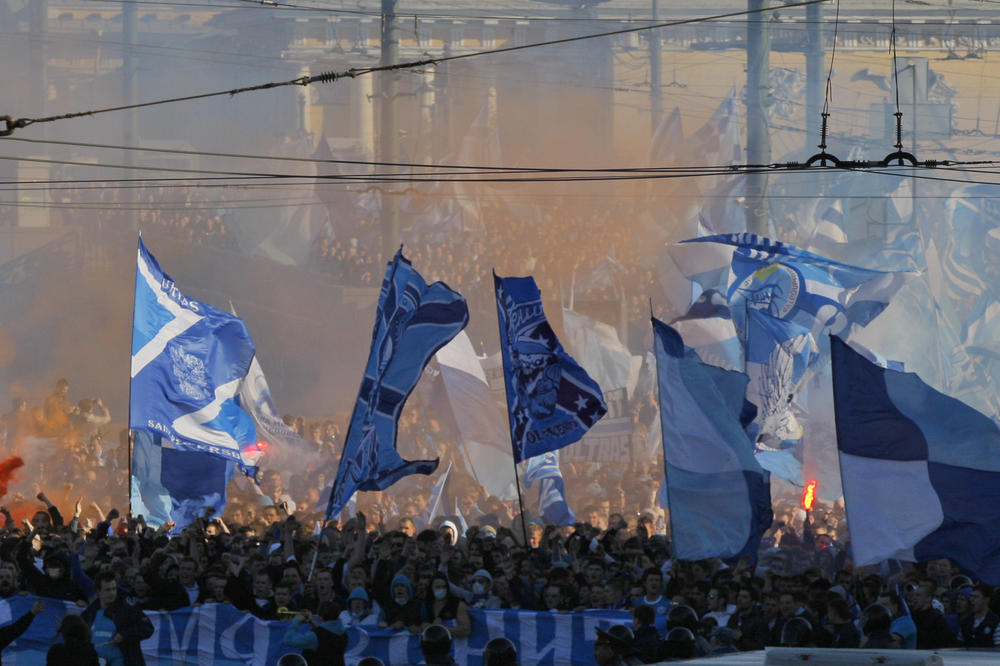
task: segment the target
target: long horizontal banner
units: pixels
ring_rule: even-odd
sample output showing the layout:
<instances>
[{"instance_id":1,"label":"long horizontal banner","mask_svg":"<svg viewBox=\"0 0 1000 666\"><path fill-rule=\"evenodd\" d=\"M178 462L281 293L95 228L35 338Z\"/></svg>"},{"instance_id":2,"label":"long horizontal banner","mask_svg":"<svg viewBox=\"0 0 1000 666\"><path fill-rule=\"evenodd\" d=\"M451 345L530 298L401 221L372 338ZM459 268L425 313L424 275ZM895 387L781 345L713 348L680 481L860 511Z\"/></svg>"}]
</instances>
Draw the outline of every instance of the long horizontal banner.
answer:
<instances>
[{"instance_id":1,"label":"long horizontal banner","mask_svg":"<svg viewBox=\"0 0 1000 666\"><path fill-rule=\"evenodd\" d=\"M271 666L284 654L295 651L283 646L283 638L290 623L284 622L265 622L227 605L208 604L171 612L146 612L156 632L141 645L148 666L170 666L211 664L222 665ZM554 613L512 610L481 611L471 609L472 633L468 638L454 640L454 657L461 666L480 666L485 644L494 637L503 636L515 643L522 664L593 666L594 627L606 628L617 623L631 624L631 614L623 611L589 611L582 613ZM418 635L379 629L350 629L346 658L349 665L366 656L377 656L389 666L422 662ZM82 610L72 604L46 599L46 610L34 620L28 631L2 653L4 665L34 665L45 662L45 654L56 639L56 630L61 619L66 613L78 613ZM29 611L35 597L19 596L0 601L0 625L5 625Z\"/></svg>"}]
</instances>

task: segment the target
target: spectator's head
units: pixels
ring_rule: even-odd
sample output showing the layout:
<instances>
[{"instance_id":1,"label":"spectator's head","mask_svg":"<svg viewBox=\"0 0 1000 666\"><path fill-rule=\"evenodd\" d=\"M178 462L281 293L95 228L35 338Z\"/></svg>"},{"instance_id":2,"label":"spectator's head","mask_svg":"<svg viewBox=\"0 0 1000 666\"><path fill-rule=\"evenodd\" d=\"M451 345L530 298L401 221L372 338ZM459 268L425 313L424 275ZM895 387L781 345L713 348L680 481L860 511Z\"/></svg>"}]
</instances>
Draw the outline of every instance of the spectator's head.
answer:
<instances>
[{"instance_id":1,"label":"spectator's head","mask_svg":"<svg viewBox=\"0 0 1000 666\"><path fill-rule=\"evenodd\" d=\"M647 568L643 574L643 582L645 594L649 597L654 598L660 595L663 589L663 579L662 570L655 568Z\"/></svg>"},{"instance_id":2,"label":"spectator's head","mask_svg":"<svg viewBox=\"0 0 1000 666\"><path fill-rule=\"evenodd\" d=\"M302 576L297 563L293 561L288 561L284 566L282 570L282 581L288 583L293 589L298 590L302 585Z\"/></svg>"},{"instance_id":3,"label":"spectator's head","mask_svg":"<svg viewBox=\"0 0 1000 666\"><path fill-rule=\"evenodd\" d=\"M458 536L458 529L452 521L446 520L441 523L438 530L442 539L446 545L453 545L456 543Z\"/></svg>"},{"instance_id":4,"label":"spectator's head","mask_svg":"<svg viewBox=\"0 0 1000 666\"><path fill-rule=\"evenodd\" d=\"M740 588L736 598L737 611L744 614L751 611L756 604L759 594L756 589L751 586L744 586Z\"/></svg>"},{"instance_id":5,"label":"spectator's head","mask_svg":"<svg viewBox=\"0 0 1000 666\"><path fill-rule=\"evenodd\" d=\"M831 624L841 624L850 620L850 611L846 600L838 596L836 596L829 601L827 605L827 614Z\"/></svg>"},{"instance_id":6,"label":"spectator's head","mask_svg":"<svg viewBox=\"0 0 1000 666\"><path fill-rule=\"evenodd\" d=\"M413 538L417 532L414 521L408 517L400 518L399 525L399 531L407 537Z\"/></svg>"},{"instance_id":7,"label":"spectator's head","mask_svg":"<svg viewBox=\"0 0 1000 666\"><path fill-rule=\"evenodd\" d=\"M621 657L628 655L631 651L634 641L634 635L628 627L619 624L613 626L606 630L595 628L596 636L594 650L594 658L599 666L616 662Z\"/></svg>"},{"instance_id":8,"label":"spectator's head","mask_svg":"<svg viewBox=\"0 0 1000 666\"><path fill-rule=\"evenodd\" d=\"M532 549L540 548L544 532L543 527L535 523L529 523L527 526L528 547Z\"/></svg>"},{"instance_id":9,"label":"spectator's head","mask_svg":"<svg viewBox=\"0 0 1000 666\"><path fill-rule=\"evenodd\" d=\"M993 592L993 587L985 583L981 583L974 586L971 595L970 599L973 613L978 617L983 615L990 610L990 602Z\"/></svg>"},{"instance_id":10,"label":"spectator's head","mask_svg":"<svg viewBox=\"0 0 1000 666\"><path fill-rule=\"evenodd\" d=\"M808 647L812 645L813 641L813 629L811 623L803 617L795 616L787 620L784 625L781 632L780 643L781 647Z\"/></svg>"},{"instance_id":11,"label":"spectator's head","mask_svg":"<svg viewBox=\"0 0 1000 666\"><path fill-rule=\"evenodd\" d=\"M779 596L778 603L781 616L787 618L793 617L800 607L800 604L795 595L790 592L784 592Z\"/></svg>"},{"instance_id":12,"label":"spectator's head","mask_svg":"<svg viewBox=\"0 0 1000 666\"><path fill-rule=\"evenodd\" d=\"M252 591L255 598L266 599L271 597L272 589L272 581L269 575L265 571L261 571L253 575L252 584Z\"/></svg>"},{"instance_id":13,"label":"spectator's head","mask_svg":"<svg viewBox=\"0 0 1000 666\"><path fill-rule=\"evenodd\" d=\"M913 591L912 604L915 610L922 611L931 607L933 599L933 591L929 583L920 583Z\"/></svg>"},{"instance_id":14,"label":"spectator's head","mask_svg":"<svg viewBox=\"0 0 1000 666\"><path fill-rule=\"evenodd\" d=\"M0 568L0 596L7 597L16 593L16 578L12 569L4 567L5 568Z\"/></svg>"},{"instance_id":15,"label":"spectator's head","mask_svg":"<svg viewBox=\"0 0 1000 666\"><path fill-rule=\"evenodd\" d=\"M697 631L698 627L698 616L692 608L682 605L675 605L668 610L666 626L668 630L678 627L683 627L688 629L693 632Z\"/></svg>"},{"instance_id":16,"label":"spectator's head","mask_svg":"<svg viewBox=\"0 0 1000 666\"><path fill-rule=\"evenodd\" d=\"M560 610L563 605L563 594L561 588L557 585L551 584L546 586L543 592L542 599L546 610Z\"/></svg>"},{"instance_id":17,"label":"spectator's head","mask_svg":"<svg viewBox=\"0 0 1000 666\"><path fill-rule=\"evenodd\" d=\"M644 604L639 604L633 610L633 625L638 628L639 627L653 625L655 621L655 611L652 606Z\"/></svg>"},{"instance_id":18,"label":"spectator's head","mask_svg":"<svg viewBox=\"0 0 1000 666\"><path fill-rule=\"evenodd\" d=\"M100 574L95 581L95 587L98 592L98 597L102 608L107 608L116 602L118 595L117 581L114 574L109 572L105 572Z\"/></svg>"},{"instance_id":19,"label":"spectator's head","mask_svg":"<svg viewBox=\"0 0 1000 666\"><path fill-rule=\"evenodd\" d=\"M184 587L192 587L196 582L198 567L197 562L192 558L187 557L182 559L178 566L178 580Z\"/></svg>"},{"instance_id":20,"label":"spectator's head","mask_svg":"<svg viewBox=\"0 0 1000 666\"><path fill-rule=\"evenodd\" d=\"M471 588L474 595L486 595L490 593L492 587L493 579L490 573L484 569L477 569L471 578L472 586Z\"/></svg>"},{"instance_id":21,"label":"spectator's head","mask_svg":"<svg viewBox=\"0 0 1000 666\"><path fill-rule=\"evenodd\" d=\"M329 622L337 619L344 610L342 605L334 600L320 603L315 614L320 622Z\"/></svg>"},{"instance_id":22,"label":"spectator's head","mask_svg":"<svg viewBox=\"0 0 1000 666\"><path fill-rule=\"evenodd\" d=\"M273 600L276 608L288 608L291 606L293 599L293 591L290 585L286 583L280 583L275 585L273 591Z\"/></svg>"},{"instance_id":23,"label":"spectator's head","mask_svg":"<svg viewBox=\"0 0 1000 666\"><path fill-rule=\"evenodd\" d=\"M62 618L57 631L65 643L89 643L91 639L91 635L90 628L80 615L74 614L67 614Z\"/></svg>"},{"instance_id":24,"label":"spectator's head","mask_svg":"<svg viewBox=\"0 0 1000 666\"><path fill-rule=\"evenodd\" d=\"M357 617L361 617L367 612L369 604L369 598L365 590L361 588L357 588L350 593L348 600L348 609L353 616Z\"/></svg>"},{"instance_id":25,"label":"spectator's head","mask_svg":"<svg viewBox=\"0 0 1000 666\"><path fill-rule=\"evenodd\" d=\"M439 624L432 624L422 631L420 641L420 647L425 659L428 664L446 664L450 663L450 658L452 639L451 635L447 628Z\"/></svg>"},{"instance_id":26,"label":"spectator's head","mask_svg":"<svg viewBox=\"0 0 1000 666\"><path fill-rule=\"evenodd\" d=\"M490 640L486 645L483 651L483 666L517 666L517 652L512 642L506 638L498 637Z\"/></svg>"},{"instance_id":27,"label":"spectator's head","mask_svg":"<svg viewBox=\"0 0 1000 666\"><path fill-rule=\"evenodd\" d=\"M861 628L863 633L867 636L877 633L889 632L893 617L892 611L888 608L880 603L873 604L866 608L861 618Z\"/></svg>"}]
</instances>

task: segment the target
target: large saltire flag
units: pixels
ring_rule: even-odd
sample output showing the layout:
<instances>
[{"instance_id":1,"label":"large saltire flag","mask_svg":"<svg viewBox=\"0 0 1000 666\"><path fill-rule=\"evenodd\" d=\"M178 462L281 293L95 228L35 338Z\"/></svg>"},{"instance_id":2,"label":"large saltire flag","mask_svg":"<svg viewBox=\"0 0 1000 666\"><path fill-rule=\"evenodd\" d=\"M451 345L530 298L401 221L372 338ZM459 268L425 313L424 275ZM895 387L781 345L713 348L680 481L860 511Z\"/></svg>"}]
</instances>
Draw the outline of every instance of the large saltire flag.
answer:
<instances>
[{"instance_id":1,"label":"large saltire flag","mask_svg":"<svg viewBox=\"0 0 1000 666\"><path fill-rule=\"evenodd\" d=\"M242 319L185 295L161 268L140 239L138 245L132 342L129 425L133 430L148 431L160 437L165 445L179 450L200 451L232 461L252 473L258 457L254 420L239 405L237 393L254 357L255 349L246 326Z\"/></svg>"},{"instance_id":2,"label":"large saltire flag","mask_svg":"<svg viewBox=\"0 0 1000 666\"><path fill-rule=\"evenodd\" d=\"M511 436L515 463L558 449L578 441L608 410L600 387L563 349L547 320L542 305L540 292L532 277L499 277L494 272L494 280Z\"/></svg>"},{"instance_id":3,"label":"large saltire flag","mask_svg":"<svg viewBox=\"0 0 1000 666\"><path fill-rule=\"evenodd\" d=\"M835 261L784 243L748 233L707 236L688 240L682 243L710 243L733 246L727 292L727 296L737 330L743 335L746 329L746 314L749 309L758 309L775 318L794 321L808 330L818 339L821 333L849 334L853 326L865 326L885 309L893 295L918 273L911 271L880 271Z\"/></svg>"},{"instance_id":4,"label":"large saltire flag","mask_svg":"<svg viewBox=\"0 0 1000 666\"><path fill-rule=\"evenodd\" d=\"M338 514L355 491L383 490L405 476L412 474L432 474L439 460L405 461L396 450L397 422L406 400L416 385L430 358L468 324L468 308L463 297L440 281L428 285L400 250L388 265L379 296L370 353L348 431L327 509L327 519Z\"/></svg>"},{"instance_id":5,"label":"large saltire flag","mask_svg":"<svg viewBox=\"0 0 1000 666\"><path fill-rule=\"evenodd\" d=\"M960 401L930 388L916 374L893 371L872 363L839 338L830 337L837 436L846 510L849 515L853 556L856 566L874 564L890 558L914 561L948 558L992 585L1000 583L1000 429L994 421Z\"/></svg>"},{"instance_id":6,"label":"large saltire flag","mask_svg":"<svg viewBox=\"0 0 1000 666\"><path fill-rule=\"evenodd\" d=\"M717 557L731 559L747 555L754 559L762 535L772 522L769 476L755 460L753 444L744 428L754 416L744 397L749 378L745 374L703 363L694 350L685 346L681 336L667 324L653 318L654 348L657 365L659 402L664 454L666 491L670 512L675 557L682 560L699 560Z\"/></svg>"}]
</instances>

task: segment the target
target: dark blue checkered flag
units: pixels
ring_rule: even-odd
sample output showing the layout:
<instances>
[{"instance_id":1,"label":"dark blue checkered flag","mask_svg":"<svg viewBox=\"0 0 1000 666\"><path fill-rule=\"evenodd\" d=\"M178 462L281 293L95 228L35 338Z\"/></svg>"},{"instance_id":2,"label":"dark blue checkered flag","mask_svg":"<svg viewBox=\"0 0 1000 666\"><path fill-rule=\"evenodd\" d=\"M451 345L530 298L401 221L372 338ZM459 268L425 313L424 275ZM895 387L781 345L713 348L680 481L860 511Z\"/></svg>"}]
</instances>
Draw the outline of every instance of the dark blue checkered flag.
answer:
<instances>
[{"instance_id":1,"label":"dark blue checkered flag","mask_svg":"<svg viewBox=\"0 0 1000 666\"><path fill-rule=\"evenodd\" d=\"M396 450L397 421L406 399L415 387L429 359L465 327L468 321L468 308L463 297L440 281L428 286L400 250L389 264L380 293L370 355L352 416L327 510L327 519L339 513L356 490L383 490L408 474L432 474L437 467L438 460L404 461Z\"/></svg>"},{"instance_id":2,"label":"dark blue checkered flag","mask_svg":"<svg viewBox=\"0 0 1000 666\"><path fill-rule=\"evenodd\" d=\"M565 351L554 334L544 314L539 290L531 277L502 278L494 274L504 372L514 459L518 462L558 449L578 441L607 411L601 388Z\"/></svg>"}]
</instances>

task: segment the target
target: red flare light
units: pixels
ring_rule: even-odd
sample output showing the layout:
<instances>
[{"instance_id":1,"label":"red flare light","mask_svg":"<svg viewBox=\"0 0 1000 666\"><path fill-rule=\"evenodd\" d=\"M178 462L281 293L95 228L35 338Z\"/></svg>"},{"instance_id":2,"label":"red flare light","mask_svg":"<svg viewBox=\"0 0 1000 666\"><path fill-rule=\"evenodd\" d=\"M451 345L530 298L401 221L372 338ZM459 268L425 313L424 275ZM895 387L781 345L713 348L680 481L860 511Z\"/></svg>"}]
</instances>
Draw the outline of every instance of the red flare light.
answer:
<instances>
[{"instance_id":1,"label":"red flare light","mask_svg":"<svg viewBox=\"0 0 1000 666\"><path fill-rule=\"evenodd\" d=\"M807 511L812 509L815 498L815 494L818 484L816 480L810 480L807 484L803 493L802 502L803 508Z\"/></svg>"}]
</instances>

